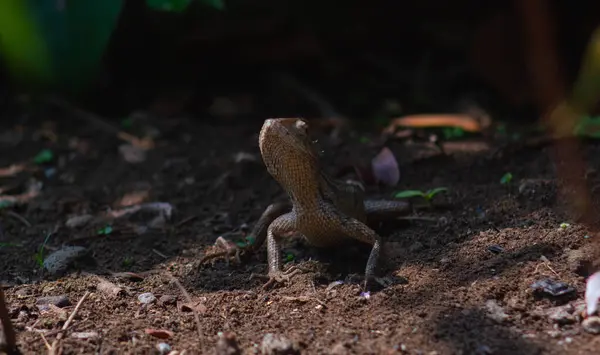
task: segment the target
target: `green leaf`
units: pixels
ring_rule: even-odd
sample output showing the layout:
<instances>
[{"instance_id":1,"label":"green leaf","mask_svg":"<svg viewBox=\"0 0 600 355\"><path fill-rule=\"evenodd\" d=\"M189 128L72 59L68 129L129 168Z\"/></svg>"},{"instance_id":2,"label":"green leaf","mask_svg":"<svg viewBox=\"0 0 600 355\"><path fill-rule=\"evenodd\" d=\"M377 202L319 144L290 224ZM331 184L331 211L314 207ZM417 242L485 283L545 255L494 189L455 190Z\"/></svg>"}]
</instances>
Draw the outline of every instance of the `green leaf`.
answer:
<instances>
[{"instance_id":1,"label":"green leaf","mask_svg":"<svg viewBox=\"0 0 600 355\"><path fill-rule=\"evenodd\" d=\"M422 191L418 190L406 190L404 191L403 191L396 193L394 197L397 198L409 198L418 196L423 197L427 196Z\"/></svg>"},{"instance_id":2,"label":"green leaf","mask_svg":"<svg viewBox=\"0 0 600 355\"><path fill-rule=\"evenodd\" d=\"M288 253L287 255L286 253L285 260L286 262L290 262L294 260L295 258L294 254L290 253Z\"/></svg>"},{"instance_id":3,"label":"green leaf","mask_svg":"<svg viewBox=\"0 0 600 355\"><path fill-rule=\"evenodd\" d=\"M99 235L107 235L111 234L113 230L112 226L108 225L106 225L106 226L98 230L97 233Z\"/></svg>"},{"instance_id":4,"label":"green leaf","mask_svg":"<svg viewBox=\"0 0 600 355\"><path fill-rule=\"evenodd\" d=\"M41 151L34 157L34 163L39 164L47 163L53 160L54 159L54 155L51 149L45 149Z\"/></svg>"},{"instance_id":5,"label":"green leaf","mask_svg":"<svg viewBox=\"0 0 600 355\"><path fill-rule=\"evenodd\" d=\"M432 198L437 194L441 192L444 192L448 190L446 187L440 187L436 188L429 190L426 194L427 199L431 199Z\"/></svg>"},{"instance_id":6,"label":"green leaf","mask_svg":"<svg viewBox=\"0 0 600 355\"><path fill-rule=\"evenodd\" d=\"M190 4L191 4L192 0L146 0L147 6L156 10L174 12L182 12L186 10ZM211 7L218 10L225 10L225 4L223 0L197 0L201 3L206 6Z\"/></svg>"},{"instance_id":7,"label":"green leaf","mask_svg":"<svg viewBox=\"0 0 600 355\"><path fill-rule=\"evenodd\" d=\"M507 184L511 182L513 178L513 176L510 172L506 172L502 177L500 181L501 184Z\"/></svg>"},{"instance_id":8,"label":"green leaf","mask_svg":"<svg viewBox=\"0 0 600 355\"><path fill-rule=\"evenodd\" d=\"M224 10L225 8L225 2L222 0L200 0L203 4L211 7L218 10Z\"/></svg>"},{"instance_id":9,"label":"green leaf","mask_svg":"<svg viewBox=\"0 0 600 355\"><path fill-rule=\"evenodd\" d=\"M0 243L0 248L7 247L17 247L18 245L14 243L7 243L4 242Z\"/></svg>"},{"instance_id":10,"label":"green leaf","mask_svg":"<svg viewBox=\"0 0 600 355\"><path fill-rule=\"evenodd\" d=\"M127 117L121 121L121 126L124 128L131 128L133 125L133 121L131 117Z\"/></svg>"},{"instance_id":11,"label":"green leaf","mask_svg":"<svg viewBox=\"0 0 600 355\"><path fill-rule=\"evenodd\" d=\"M77 92L90 83L97 73L106 47L116 25L123 4L123 0L84 0L72 1L6 0L0 2L0 35L2 39L0 49L13 78L21 84L34 88L57 89Z\"/></svg>"},{"instance_id":12,"label":"green leaf","mask_svg":"<svg viewBox=\"0 0 600 355\"><path fill-rule=\"evenodd\" d=\"M191 0L146 0L146 4L151 8L158 10L174 12L181 12L185 10L191 2Z\"/></svg>"},{"instance_id":13,"label":"green leaf","mask_svg":"<svg viewBox=\"0 0 600 355\"><path fill-rule=\"evenodd\" d=\"M0 209L3 209L11 206L14 205L14 202L6 200L2 201L0 201Z\"/></svg>"}]
</instances>

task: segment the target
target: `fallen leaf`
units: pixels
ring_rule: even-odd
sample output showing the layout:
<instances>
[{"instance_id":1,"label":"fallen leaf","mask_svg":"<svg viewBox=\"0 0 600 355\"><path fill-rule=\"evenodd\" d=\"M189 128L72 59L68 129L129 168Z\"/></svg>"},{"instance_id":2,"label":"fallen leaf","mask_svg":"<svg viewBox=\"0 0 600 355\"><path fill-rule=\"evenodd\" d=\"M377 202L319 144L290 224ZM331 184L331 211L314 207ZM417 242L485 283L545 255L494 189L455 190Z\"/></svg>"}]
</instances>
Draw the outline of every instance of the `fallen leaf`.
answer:
<instances>
[{"instance_id":1,"label":"fallen leaf","mask_svg":"<svg viewBox=\"0 0 600 355\"><path fill-rule=\"evenodd\" d=\"M204 314L207 310L207 307L201 303L197 303L193 304L189 303L182 303L178 302L177 307L179 311L184 312L190 312L194 310L196 310L196 312L200 314Z\"/></svg>"},{"instance_id":2,"label":"fallen leaf","mask_svg":"<svg viewBox=\"0 0 600 355\"><path fill-rule=\"evenodd\" d=\"M153 329L147 328L146 330L145 328L145 333L154 337L161 339L167 339L173 336L174 334L173 332L163 329Z\"/></svg>"},{"instance_id":3,"label":"fallen leaf","mask_svg":"<svg viewBox=\"0 0 600 355\"><path fill-rule=\"evenodd\" d=\"M390 149L386 147L384 147L377 156L374 157L372 161L372 168L376 181L384 184L390 186L395 186L398 182L400 178L400 173L399 169L398 164L394 155Z\"/></svg>"}]
</instances>

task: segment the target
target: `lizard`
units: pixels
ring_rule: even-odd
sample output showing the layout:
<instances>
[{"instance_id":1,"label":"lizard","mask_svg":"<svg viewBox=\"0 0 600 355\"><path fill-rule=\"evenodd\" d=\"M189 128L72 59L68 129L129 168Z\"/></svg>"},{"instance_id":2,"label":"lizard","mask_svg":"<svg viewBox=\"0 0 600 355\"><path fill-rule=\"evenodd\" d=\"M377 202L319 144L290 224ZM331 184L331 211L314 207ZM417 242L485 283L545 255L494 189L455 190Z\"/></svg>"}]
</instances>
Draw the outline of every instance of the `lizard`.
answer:
<instances>
[{"instance_id":1,"label":"lizard","mask_svg":"<svg viewBox=\"0 0 600 355\"><path fill-rule=\"evenodd\" d=\"M292 232L299 232L309 244L318 247L329 247L338 245L346 239L350 238L372 245L365 272L364 290L375 277L375 272L382 246L382 238L366 224L408 214L412 209L409 202L396 200L365 200L363 188L359 184L335 180L322 169L314 144L309 135L309 126L305 120L298 118L270 118L265 121L259 133L259 147L263 161L269 173L287 193L289 201L269 205L261 216L250 234L256 239L246 246L238 246L221 239L217 242L225 251L206 255L199 264L219 256L235 254L238 261L241 252L252 253L259 249L266 240L268 257L268 275L261 275L269 279L264 285L265 289L275 283L289 282L292 277L302 270L293 266L286 271L282 271L281 239Z\"/></svg>"}]
</instances>

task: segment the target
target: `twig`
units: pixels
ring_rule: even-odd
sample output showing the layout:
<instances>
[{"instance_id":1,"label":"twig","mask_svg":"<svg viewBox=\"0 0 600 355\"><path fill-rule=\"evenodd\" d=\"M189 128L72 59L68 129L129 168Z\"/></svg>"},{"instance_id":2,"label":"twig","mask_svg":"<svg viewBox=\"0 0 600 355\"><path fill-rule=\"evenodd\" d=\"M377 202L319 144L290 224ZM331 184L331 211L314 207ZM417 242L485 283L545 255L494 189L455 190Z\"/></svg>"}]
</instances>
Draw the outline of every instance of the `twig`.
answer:
<instances>
[{"instance_id":1,"label":"twig","mask_svg":"<svg viewBox=\"0 0 600 355\"><path fill-rule=\"evenodd\" d=\"M155 249L152 249L153 252L158 255L165 259L169 259L168 258L166 255Z\"/></svg>"},{"instance_id":2,"label":"twig","mask_svg":"<svg viewBox=\"0 0 600 355\"><path fill-rule=\"evenodd\" d=\"M79 301L71 314L67 320L64 324L62 328L62 330L64 330L68 327L78 311L83 302L91 292L87 291L86 292ZM55 355L57 354L58 346L59 341L61 340L64 334L64 332L60 332L57 336L55 340L53 341L52 346L49 352L50 355Z\"/></svg>"},{"instance_id":3,"label":"twig","mask_svg":"<svg viewBox=\"0 0 600 355\"><path fill-rule=\"evenodd\" d=\"M194 303L193 302L189 294L181 284L178 279L173 276L170 272L166 271L167 274L178 287L190 305ZM201 338L202 336L200 319L195 307L190 307L191 310L194 316L197 327L199 337Z\"/></svg>"},{"instance_id":4,"label":"twig","mask_svg":"<svg viewBox=\"0 0 600 355\"><path fill-rule=\"evenodd\" d=\"M51 352L51 346L44 335L44 333L40 332L39 333L45 345L49 352L50 350Z\"/></svg>"},{"instance_id":5,"label":"twig","mask_svg":"<svg viewBox=\"0 0 600 355\"><path fill-rule=\"evenodd\" d=\"M180 227L185 224L197 218L199 216L197 215L193 215L186 218L185 218L176 224L175 225L176 228Z\"/></svg>"},{"instance_id":6,"label":"twig","mask_svg":"<svg viewBox=\"0 0 600 355\"><path fill-rule=\"evenodd\" d=\"M3 289L0 284L0 319L4 333L5 337L7 354L15 354L19 353L16 346L16 337L8 311L6 305Z\"/></svg>"},{"instance_id":7,"label":"twig","mask_svg":"<svg viewBox=\"0 0 600 355\"><path fill-rule=\"evenodd\" d=\"M5 212L8 215L18 220L24 224L25 226L30 227L32 226L30 222L26 219L20 215L15 212L9 210Z\"/></svg>"}]
</instances>

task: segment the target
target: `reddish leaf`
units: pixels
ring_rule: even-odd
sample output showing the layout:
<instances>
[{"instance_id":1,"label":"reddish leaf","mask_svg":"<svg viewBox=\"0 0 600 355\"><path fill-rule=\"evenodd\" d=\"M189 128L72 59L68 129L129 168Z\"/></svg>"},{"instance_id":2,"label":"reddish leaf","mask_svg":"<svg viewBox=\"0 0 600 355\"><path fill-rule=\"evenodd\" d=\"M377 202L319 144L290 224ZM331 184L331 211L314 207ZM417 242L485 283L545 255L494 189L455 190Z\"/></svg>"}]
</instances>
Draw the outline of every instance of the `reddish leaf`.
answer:
<instances>
[{"instance_id":1,"label":"reddish leaf","mask_svg":"<svg viewBox=\"0 0 600 355\"><path fill-rule=\"evenodd\" d=\"M167 339L173 336L174 334L173 332L163 329L151 329L147 328L149 329L145 329L145 333L154 337L161 339Z\"/></svg>"},{"instance_id":2,"label":"reddish leaf","mask_svg":"<svg viewBox=\"0 0 600 355\"><path fill-rule=\"evenodd\" d=\"M374 157L371 164L372 166L373 173L377 182L379 182L389 186L395 186L398 182L400 178L400 173L399 169L398 164L394 155L390 149L386 147L384 147L377 156Z\"/></svg>"}]
</instances>

